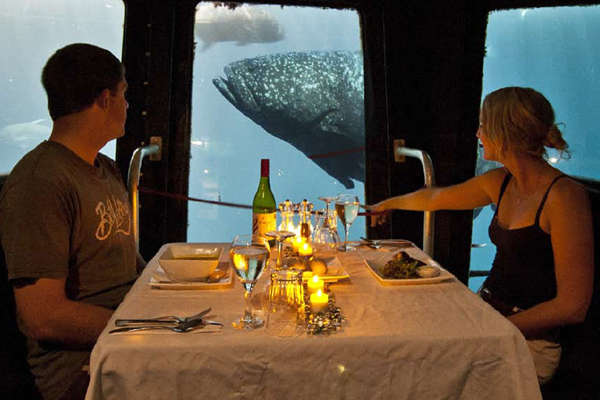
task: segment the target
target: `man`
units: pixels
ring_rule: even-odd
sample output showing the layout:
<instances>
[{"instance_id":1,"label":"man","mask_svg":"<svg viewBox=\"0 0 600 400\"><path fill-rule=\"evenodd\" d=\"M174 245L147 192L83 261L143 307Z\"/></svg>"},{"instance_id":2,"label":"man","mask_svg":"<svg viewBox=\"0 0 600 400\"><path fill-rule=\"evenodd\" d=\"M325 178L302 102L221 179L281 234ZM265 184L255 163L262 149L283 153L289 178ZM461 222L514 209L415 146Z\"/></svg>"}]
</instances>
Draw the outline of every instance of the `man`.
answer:
<instances>
[{"instance_id":1,"label":"man","mask_svg":"<svg viewBox=\"0 0 600 400\"><path fill-rule=\"evenodd\" d=\"M112 313L137 276L136 269L137 254L132 231L130 210L127 193L115 163L98 152L108 141L123 136L128 104L125 98L127 86L121 62L108 51L89 44L72 44L61 49L51 56L42 72L42 83L48 96L48 109L54 124L49 139L24 156L13 169L0 194L0 240L5 253L9 279L13 287L20 330L27 336L28 362L39 390L45 399L61 399L86 388L86 375L81 368L89 362L89 353Z\"/></svg>"}]
</instances>

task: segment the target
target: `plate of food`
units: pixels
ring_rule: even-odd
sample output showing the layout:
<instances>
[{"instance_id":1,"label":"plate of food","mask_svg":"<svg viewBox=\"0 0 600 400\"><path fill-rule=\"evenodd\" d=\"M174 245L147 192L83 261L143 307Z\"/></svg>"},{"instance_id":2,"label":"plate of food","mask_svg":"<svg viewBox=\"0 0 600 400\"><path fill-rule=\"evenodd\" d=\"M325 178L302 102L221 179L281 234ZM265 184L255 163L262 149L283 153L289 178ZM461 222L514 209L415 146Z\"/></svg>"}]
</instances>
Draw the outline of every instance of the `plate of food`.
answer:
<instances>
[{"instance_id":1,"label":"plate of food","mask_svg":"<svg viewBox=\"0 0 600 400\"><path fill-rule=\"evenodd\" d=\"M437 283L453 279L453 275L448 272L437 263L417 248L411 248L392 253L381 253L365 258L365 262L373 275L382 285L420 285Z\"/></svg>"}]
</instances>

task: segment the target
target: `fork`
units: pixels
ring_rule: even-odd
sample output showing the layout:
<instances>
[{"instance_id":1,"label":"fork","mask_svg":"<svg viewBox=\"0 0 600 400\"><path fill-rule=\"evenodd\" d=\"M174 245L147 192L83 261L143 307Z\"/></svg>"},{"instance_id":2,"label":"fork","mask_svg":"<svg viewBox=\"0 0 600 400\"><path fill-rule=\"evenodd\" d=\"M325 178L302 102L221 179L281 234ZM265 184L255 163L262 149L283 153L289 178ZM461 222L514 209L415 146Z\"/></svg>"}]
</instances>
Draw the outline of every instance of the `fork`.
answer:
<instances>
[{"instance_id":1,"label":"fork","mask_svg":"<svg viewBox=\"0 0 600 400\"><path fill-rule=\"evenodd\" d=\"M206 321L200 318L201 319L193 319L186 321L178 323L174 326L166 325L157 325L127 326L114 329L108 332L110 333L129 332L142 330L146 330L165 329L170 330L177 333L183 333L198 329L202 329L208 325L215 325L221 328L224 326L222 323L214 321ZM215 330L208 330L201 333L207 333L216 332Z\"/></svg>"},{"instance_id":2,"label":"fork","mask_svg":"<svg viewBox=\"0 0 600 400\"><path fill-rule=\"evenodd\" d=\"M200 319L211 311L211 307L210 307L194 315L182 318L174 315L164 316L155 318L143 319L119 319L115 320L115 326L123 326L131 324L140 323L165 324L183 324L183 323L195 320Z\"/></svg>"}]
</instances>

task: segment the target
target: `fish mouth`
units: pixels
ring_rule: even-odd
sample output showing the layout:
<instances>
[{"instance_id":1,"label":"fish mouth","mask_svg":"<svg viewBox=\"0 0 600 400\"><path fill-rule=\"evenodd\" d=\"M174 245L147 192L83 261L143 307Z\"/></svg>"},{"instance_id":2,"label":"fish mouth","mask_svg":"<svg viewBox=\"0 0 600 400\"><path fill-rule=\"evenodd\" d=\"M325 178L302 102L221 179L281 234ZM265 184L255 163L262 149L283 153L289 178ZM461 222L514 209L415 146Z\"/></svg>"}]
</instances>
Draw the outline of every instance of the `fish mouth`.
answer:
<instances>
[{"instance_id":1,"label":"fish mouth","mask_svg":"<svg viewBox=\"0 0 600 400\"><path fill-rule=\"evenodd\" d=\"M230 89L230 82L225 78L214 78L212 81L214 85L225 98L233 105L237 107L238 102L233 93Z\"/></svg>"}]
</instances>

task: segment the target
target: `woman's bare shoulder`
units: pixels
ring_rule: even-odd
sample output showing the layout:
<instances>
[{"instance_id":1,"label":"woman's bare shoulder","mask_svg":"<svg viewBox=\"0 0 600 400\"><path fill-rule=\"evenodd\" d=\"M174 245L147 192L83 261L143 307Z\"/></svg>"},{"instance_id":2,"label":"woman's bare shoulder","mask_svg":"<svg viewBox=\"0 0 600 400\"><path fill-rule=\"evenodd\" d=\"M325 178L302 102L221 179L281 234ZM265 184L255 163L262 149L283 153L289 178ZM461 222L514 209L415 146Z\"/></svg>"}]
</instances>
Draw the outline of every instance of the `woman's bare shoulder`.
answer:
<instances>
[{"instance_id":1,"label":"woman's bare shoulder","mask_svg":"<svg viewBox=\"0 0 600 400\"><path fill-rule=\"evenodd\" d=\"M556 181L548 195L548 202L553 205L562 210L569 208L585 208L589 209L589 196L587 190L583 184L567 176Z\"/></svg>"},{"instance_id":2,"label":"woman's bare shoulder","mask_svg":"<svg viewBox=\"0 0 600 400\"><path fill-rule=\"evenodd\" d=\"M504 167L501 167L490 170L478 177L481 181L481 185L488 194L495 204L498 198L502 183L508 174L508 171Z\"/></svg>"}]
</instances>

